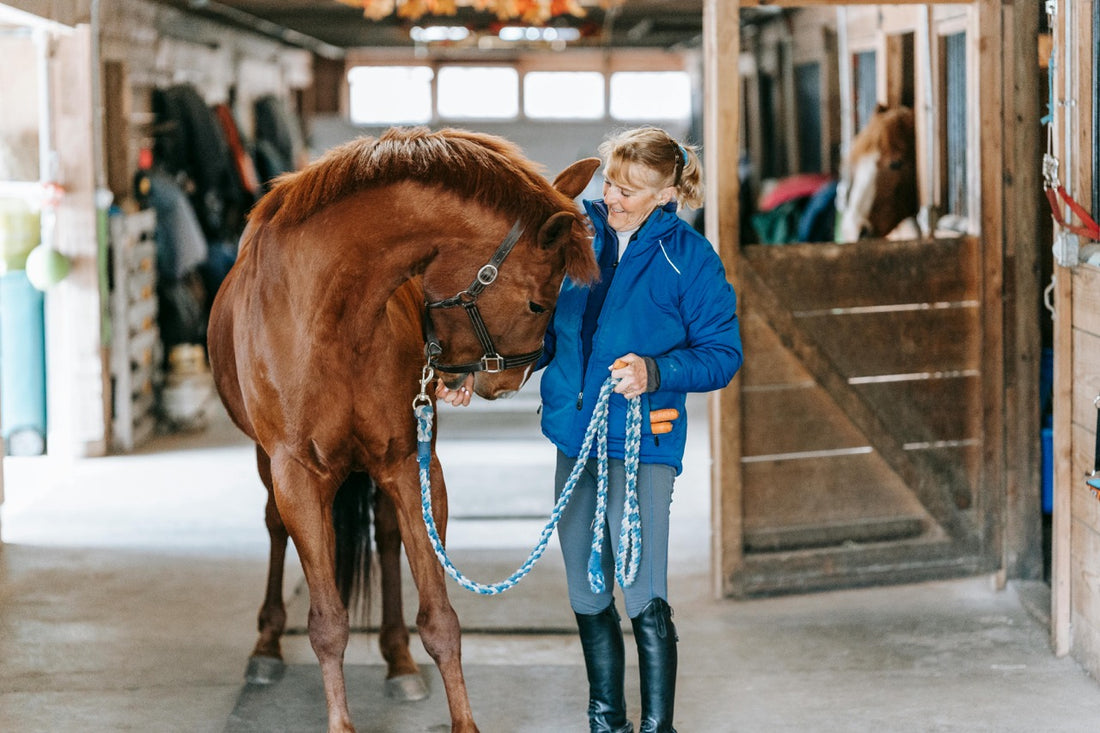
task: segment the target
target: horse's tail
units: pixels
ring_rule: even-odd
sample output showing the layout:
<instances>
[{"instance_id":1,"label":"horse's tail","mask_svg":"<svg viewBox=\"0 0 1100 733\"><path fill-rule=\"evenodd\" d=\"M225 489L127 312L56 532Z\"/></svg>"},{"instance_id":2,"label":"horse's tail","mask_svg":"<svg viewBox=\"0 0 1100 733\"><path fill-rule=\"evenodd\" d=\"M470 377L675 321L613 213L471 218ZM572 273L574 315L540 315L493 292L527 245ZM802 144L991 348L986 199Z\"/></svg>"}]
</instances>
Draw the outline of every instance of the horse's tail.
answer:
<instances>
[{"instance_id":1,"label":"horse's tail","mask_svg":"<svg viewBox=\"0 0 1100 733\"><path fill-rule=\"evenodd\" d=\"M352 626L364 625L369 613L370 588L369 577L371 562L371 524L374 501L375 483L366 473L351 473L338 491L333 504L333 522L336 542L335 575L341 598L348 610Z\"/></svg>"}]
</instances>

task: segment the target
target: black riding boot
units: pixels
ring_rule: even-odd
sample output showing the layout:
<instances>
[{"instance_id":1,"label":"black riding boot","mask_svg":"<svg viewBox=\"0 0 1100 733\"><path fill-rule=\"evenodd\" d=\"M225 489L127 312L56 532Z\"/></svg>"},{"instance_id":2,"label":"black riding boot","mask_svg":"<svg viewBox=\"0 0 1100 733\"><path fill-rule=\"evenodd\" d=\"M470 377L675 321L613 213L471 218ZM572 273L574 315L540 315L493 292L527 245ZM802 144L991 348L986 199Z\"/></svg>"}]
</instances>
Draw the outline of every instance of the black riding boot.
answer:
<instances>
[{"instance_id":1,"label":"black riding boot","mask_svg":"<svg viewBox=\"0 0 1100 733\"><path fill-rule=\"evenodd\" d=\"M626 718L626 706L624 692L625 653L619 614L613 604L605 610L593 615L575 613L580 635L589 685L588 717L590 724L590 733L633 733L633 726Z\"/></svg>"},{"instance_id":2,"label":"black riding boot","mask_svg":"<svg viewBox=\"0 0 1100 733\"><path fill-rule=\"evenodd\" d=\"M654 598L632 622L633 629L638 651L642 709L640 733L675 733L673 726L673 714L677 666L676 631L671 619L672 610L664 599Z\"/></svg>"}]
</instances>

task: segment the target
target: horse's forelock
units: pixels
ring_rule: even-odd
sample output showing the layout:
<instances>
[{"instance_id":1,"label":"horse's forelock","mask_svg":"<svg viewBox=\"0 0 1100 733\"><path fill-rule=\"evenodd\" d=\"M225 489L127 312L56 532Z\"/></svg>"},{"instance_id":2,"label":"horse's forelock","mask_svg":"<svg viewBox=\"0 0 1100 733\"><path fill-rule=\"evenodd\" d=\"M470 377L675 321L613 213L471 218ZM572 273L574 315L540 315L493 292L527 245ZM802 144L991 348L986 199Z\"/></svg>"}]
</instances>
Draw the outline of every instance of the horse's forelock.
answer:
<instances>
[{"instance_id":1,"label":"horse's forelock","mask_svg":"<svg viewBox=\"0 0 1100 733\"><path fill-rule=\"evenodd\" d=\"M884 159L910 153L914 146L915 123L912 110L906 107L899 107L879 110L873 114L864 128L852 141L849 159L855 161L872 152L879 152Z\"/></svg>"}]
</instances>

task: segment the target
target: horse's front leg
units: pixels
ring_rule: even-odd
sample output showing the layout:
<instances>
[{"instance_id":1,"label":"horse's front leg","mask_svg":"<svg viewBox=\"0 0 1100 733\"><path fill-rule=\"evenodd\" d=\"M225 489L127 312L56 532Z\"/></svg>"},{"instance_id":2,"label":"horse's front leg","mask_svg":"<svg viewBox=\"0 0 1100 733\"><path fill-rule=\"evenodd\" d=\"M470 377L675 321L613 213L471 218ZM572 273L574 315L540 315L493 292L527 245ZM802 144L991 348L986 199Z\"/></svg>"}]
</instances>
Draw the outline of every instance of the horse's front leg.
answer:
<instances>
[{"instance_id":1,"label":"horse's front leg","mask_svg":"<svg viewBox=\"0 0 1100 733\"><path fill-rule=\"evenodd\" d=\"M281 637L285 631L286 613L283 596L283 584L285 557L288 536L274 498L271 475L270 460L266 453L257 444L256 449L258 473L268 493L265 514L265 521L269 536L270 545L268 574L264 600L258 615L258 626L259 636L247 667L246 681L256 684L270 684L281 678L285 670L281 649Z\"/></svg>"},{"instance_id":2,"label":"horse's front leg","mask_svg":"<svg viewBox=\"0 0 1100 733\"><path fill-rule=\"evenodd\" d=\"M400 561L401 537L395 508L392 500L385 492L377 491L375 507L375 535L381 573L382 617L379 638L380 651L387 663L386 693L390 697L403 701L416 701L428 697L428 691L418 666L412 657L409 647L409 632L404 620Z\"/></svg>"},{"instance_id":3,"label":"horse's front leg","mask_svg":"<svg viewBox=\"0 0 1100 733\"><path fill-rule=\"evenodd\" d=\"M275 499L282 519L299 555L309 591L310 601L308 628L311 645L320 664L327 705L329 733L354 733L348 709L343 664L344 653L349 639L349 622L347 610L340 597L335 577L335 537L332 520L332 502L338 483L313 473L288 455L274 454L272 458L272 473Z\"/></svg>"},{"instance_id":4,"label":"horse's front leg","mask_svg":"<svg viewBox=\"0 0 1100 733\"><path fill-rule=\"evenodd\" d=\"M458 618L448 599L444 572L436 557L421 511L420 487L415 457L403 464L384 485L393 498L409 564L418 588L419 604L417 624L422 643L440 671L448 700L453 733L477 733L478 729L473 719L461 663L461 644ZM446 537L447 507L446 492L441 469L433 454L431 474L433 517L441 540Z\"/></svg>"}]
</instances>

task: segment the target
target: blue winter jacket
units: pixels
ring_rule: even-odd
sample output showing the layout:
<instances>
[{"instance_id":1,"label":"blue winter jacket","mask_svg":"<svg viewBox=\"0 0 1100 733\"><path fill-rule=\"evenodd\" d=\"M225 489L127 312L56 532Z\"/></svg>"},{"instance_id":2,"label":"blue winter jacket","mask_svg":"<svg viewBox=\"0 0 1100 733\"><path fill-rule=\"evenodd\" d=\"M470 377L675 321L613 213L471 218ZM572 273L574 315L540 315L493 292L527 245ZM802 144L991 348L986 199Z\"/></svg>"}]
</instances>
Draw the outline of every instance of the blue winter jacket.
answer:
<instances>
[{"instance_id":1,"label":"blue winter jacket","mask_svg":"<svg viewBox=\"0 0 1100 733\"><path fill-rule=\"evenodd\" d=\"M671 465L680 474L687 432L686 393L716 390L727 385L743 362L734 290L726 280L723 264L709 242L676 215L674 202L654 211L638 231L617 266L593 336L591 357L585 369L581 339L582 324L589 288L565 281L546 338L541 385L543 433L567 456L577 457L599 392L615 359L631 352L655 359L661 376L658 390L642 395L643 428L640 462ZM626 398L613 393L609 407L608 444L611 457L623 458ZM617 234L607 225L607 208L602 200L583 202L594 227L597 260L603 247L618 247ZM654 436L649 427L649 411L674 407L680 414L670 433Z\"/></svg>"}]
</instances>

